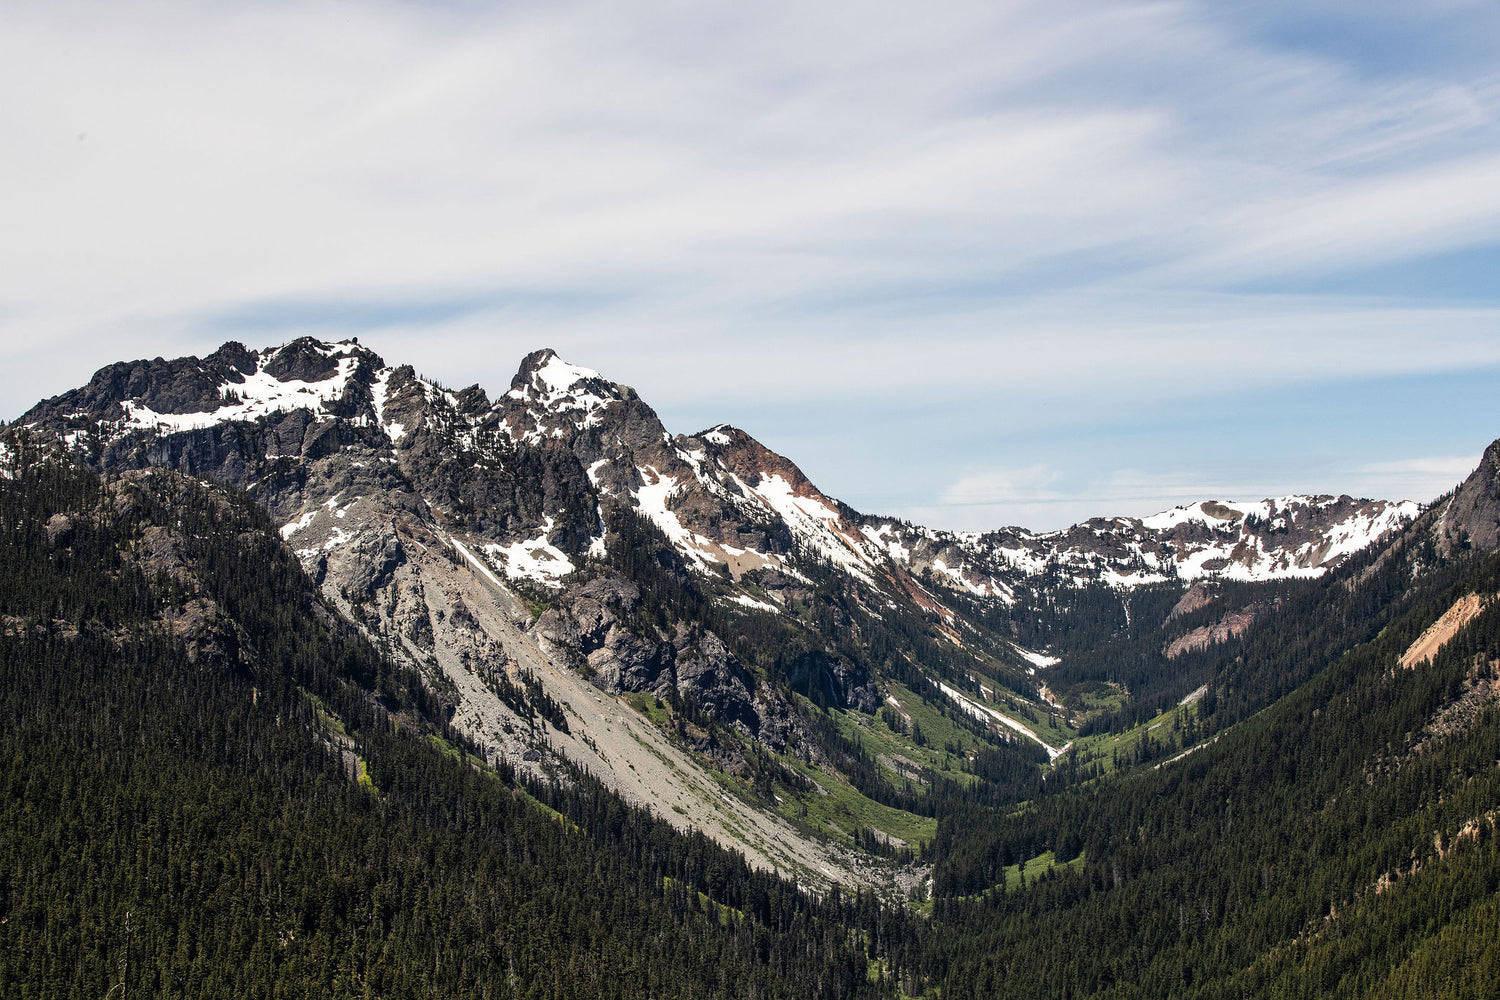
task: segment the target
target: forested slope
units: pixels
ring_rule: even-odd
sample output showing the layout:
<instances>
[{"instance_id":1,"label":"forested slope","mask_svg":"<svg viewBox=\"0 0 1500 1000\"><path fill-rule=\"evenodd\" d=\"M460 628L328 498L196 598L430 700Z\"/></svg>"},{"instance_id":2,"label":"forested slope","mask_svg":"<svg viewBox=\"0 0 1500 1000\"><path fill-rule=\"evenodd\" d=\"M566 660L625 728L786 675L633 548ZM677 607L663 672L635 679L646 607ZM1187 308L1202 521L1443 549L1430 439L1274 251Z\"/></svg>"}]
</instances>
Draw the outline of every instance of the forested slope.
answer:
<instances>
[{"instance_id":1,"label":"forested slope","mask_svg":"<svg viewBox=\"0 0 1500 1000\"><path fill-rule=\"evenodd\" d=\"M1433 556L1426 542L1415 551L1394 552L1381 567L1352 567L1266 639L1245 645L1238 677L1285 685L1300 672L1311 679L1194 753L1047 797L1004 817L977 811L951 818L939 833L936 920L952 929L936 950L945 996L1489 996L1500 970L1500 841L1495 836L1500 797L1500 716L1495 699L1500 650L1500 605L1490 604L1431 661L1406 670L1396 661L1425 628L1464 595L1500 593L1500 558L1447 564L1414 583L1410 567ZM1007 868L1046 853L1059 864L1022 889L1003 890ZM1359 589L1388 571L1407 582L1382 600L1364 601ZM1368 631L1379 634L1338 654L1337 641Z\"/></svg>"},{"instance_id":2,"label":"forested slope","mask_svg":"<svg viewBox=\"0 0 1500 1000\"><path fill-rule=\"evenodd\" d=\"M0 485L0 783L0 996L103 996L122 983L133 996L849 996L889 994L878 972L921 937L867 899L815 900L700 837L680 836L581 777L566 786L520 788L508 772L480 766L445 728L442 700L324 611L313 586L250 502L167 472L106 481L55 463L39 461ZM892 922L875 967L876 937L851 928Z\"/></svg>"},{"instance_id":3,"label":"forested slope","mask_svg":"<svg viewBox=\"0 0 1500 1000\"><path fill-rule=\"evenodd\" d=\"M1318 582L1278 592L1273 616L1197 659L1211 693L1163 718L1178 755L1154 751L1150 730L1109 770L1081 770L1062 757L1043 780L1018 777L1035 763L976 754L964 767L997 769L993 780L930 785L920 795L879 776L861 739L837 729L839 715L790 688L864 794L931 815L938 832L916 863L934 866L927 915L836 892L819 898L761 871L700 835L679 835L577 771L558 784L523 783L507 766L488 767L449 723L452 694L395 663L334 612L246 495L162 470L105 478L32 453L0 487L0 988L5 997L104 996L119 987L155 996L510 996L1351 997L1486 997L1500 974L1500 601L1500 556L1436 550L1428 522ZM640 586L640 615L727 620L648 526L623 521L618 534L636 539L616 567ZM748 663L761 649L784 678L803 660L796 627L765 618L726 632ZM1428 626L1472 594L1483 608L1428 661L1404 668L1399 659ZM808 613L854 621L859 609L813 583ZM754 785L770 798L788 777L768 761ZM881 651L849 641L849 659Z\"/></svg>"}]
</instances>

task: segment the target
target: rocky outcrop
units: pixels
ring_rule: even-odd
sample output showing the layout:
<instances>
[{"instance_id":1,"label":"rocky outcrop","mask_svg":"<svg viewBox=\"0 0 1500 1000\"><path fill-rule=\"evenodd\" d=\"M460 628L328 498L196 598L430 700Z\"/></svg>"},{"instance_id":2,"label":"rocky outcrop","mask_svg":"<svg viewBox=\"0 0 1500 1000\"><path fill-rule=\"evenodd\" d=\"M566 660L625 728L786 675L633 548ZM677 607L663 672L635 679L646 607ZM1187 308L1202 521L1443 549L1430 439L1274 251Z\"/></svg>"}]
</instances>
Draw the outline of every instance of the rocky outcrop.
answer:
<instances>
[{"instance_id":1,"label":"rocky outcrop","mask_svg":"<svg viewBox=\"0 0 1500 1000\"><path fill-rule=\"evenodd\" d=\"M775 739L782 727L763 725L763 715L779 718L788 713L772 710L773 699L756 699L755 680L717 635L695 623L679 622L670 635L639 619L640 593L632 582L613 576L602 576L569 590L541 615L533 629L548 652L576 666L601 689L616 694L646 692L679 706L690 717L728 725L746 736L759 739L765 729Z\"/></svg>"},{"instance_id":2,"label":"rocky outcrop","mask_svg":"<svg viewBox=\"0 0 1500 1000\"><path fill-rule=\"evenodd\" d=\"M1196 628L1166 644L1162 653L1168 660L1224 642L1242 635L1258 620L1273 610L1273 605L1266 603L1258 603L1226 613L1214 623Z\"/></svg>"},{"instance_id":3,"label":"rocky outcrop","mask_svg":"<svg viewBox=\"0 0 1500 1000\"><path fill-rule=\"evenodd\" d=\"M1187 589L1179 600L1168 613L1164 623L1169 623L1211 604L1217 597L1217 587L1210 583L1200 582L1194 584Z\"/></svg>"},{"instance_id":4,"label":"rocky outcrop","mask_svg":"<svg viewBox=\"0 0 1500 1000\"><path fill-rule=\"evenodd\" d=\"M1500 440L1487 446L1477 468L1459 487L1448 502L1437 526L1437 539L1440 552L1446 555L1465 549L1488 553L1500 547Z\"/></svg>"}]
</instances>

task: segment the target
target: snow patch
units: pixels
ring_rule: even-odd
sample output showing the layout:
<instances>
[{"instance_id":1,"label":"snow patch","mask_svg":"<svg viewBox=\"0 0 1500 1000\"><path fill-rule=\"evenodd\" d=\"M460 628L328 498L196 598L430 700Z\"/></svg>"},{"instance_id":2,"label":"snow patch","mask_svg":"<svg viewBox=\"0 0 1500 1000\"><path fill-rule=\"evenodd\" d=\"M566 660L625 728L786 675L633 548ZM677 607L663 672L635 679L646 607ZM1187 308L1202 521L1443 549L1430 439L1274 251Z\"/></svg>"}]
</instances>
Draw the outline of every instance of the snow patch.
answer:
<instances>
[{"instance_id":1,"label":"snow patch","mask_svg":"<svg viewBox=\"0 0 1500 1000\"><path fill-rule=\"evenodd\" d=\"M738 594L731 598L727 598L726 601L751 609L779 613L779 609L774 605L767 602L758 600L745 594Z\"/></svg>"},{"instance_id":2,"label":"snow patch","mask_svg":"<svg viewBox=\"0 0 1500 1000\"><path fill-rule=\"evenodd\" d=\"M580 366L570 364L553 354L532 373L530 384L523 388L510 390L508 398L539 403L547 413L559 413L565 411L582 411L583 419L573 421L577 429L594 426L603 421L599 411L620 399L612 390L606 396L592 390L587 383L601 383L609 385L600 373ZM539 429L542 414L527 412L537 420ZM553 436L561 436L561 430L553 431Z\"/></svg>"},{"instance_id":3,"label":"snow patch","mask_svg":"<svg viewBox=\"0 0 1500 1000\"><path fill-rule=\"evenodd\" d=\"M754 488L735 476L736 482L749 494L757 496L780 517L798 540L821 556L872 586L874 581L867 568L874 565L874 560L837 529L843 525L838 512L815 498L797 495L787 480L779 474L762 477Z\"/></svg>"},{"instance_id":4,"label":"snow patch","mask_svg":"<svg viewBox=\"0 0 1500 1000\"><path fill-rule=\"evenodd\" d=\"M674 477L660 474L654 467L637 467L643 484L633 495L638 509L660 529L677 548L701 567L708 562L723 562L711 549L712 541L688 530L673 511L668 508L668 501L679 492L679 484Z\"/></svg>"},{"instance_id":5,"label":"snow patch","mask_svg":"<svg viewBox=\"0 0 1500 1000\"><path fill-rule=\"evenodd\" d=\"M906 565L910 564L911 554L910 550L902 544L899 536L890 524L882 524L878 528L867 525L861 527L861 534L878 548L884 550L893 561Z\"/></svg>"},{"instance_id":6,"label":"snow patch","mask_svg":"<svg viewBox=\"0 0 1500 1000\"><path fill-rule=\"evenodd\" d=\"M1045 749L1050 759L1053 760L1065 753L1071 744L1058 748L1051 747L1034 732L1023 724L974 701L955 689L940 682L938 687L965 712L973 717L983 720L993 720L1033 740Z\"/></svg>"},{"instance_id":7,"label":"snow patch","mask_svg":"<svg viewBox=\"0 0 1500 1000\"><path fill-rule=\"evenodd\" d=\"M1018 644L1012 643L1012 647L1018 655L1028 662L1039 668L1045 668L1057 665L1061 662L1060 658L1050 656L1024 648Z\"/></svg>"},{"instance_id":8,"label":"snow patch","mask_svg":"<svg viewBox=\"0 0 1500 1000\"><path fill-rule=\"evenodd\" d=\"M394 446L405 434L407 429L403 423L394 421L389 423L385 422L384 413L389 391L389 381L394 369L384 367L377 375L372 385L372 406L377 424L384 432Z\"/></svg>"},{"instance_id":9,"label":"snow patch","mask_svg":"<svg viewBox=\"0 0 1500 1000\"><path fill-rule=\"evenodd\" d=\"M1200 686L1182 698L1179 702L1179 706L1184 706L1194 703L1204 697L1208 691L1208 684L1200 685Z\"/></svg>"},{"instance_id":10,"label":"snow patch","mask_svg":"<svg viewBox=\"0 0 1500 1000\"><path fill-rule=\"evenodd\" d=\"M289 540L291 536L304 529L314 520L317 514L317 509L305 513L299 518L287 523L280 528L280 534L284 541Z\"/></svg>"},{"instance_id":11,"label":"snow patch","mask_svg":"<svg viewBox=\"0 0 1500 1000\"><path fill-rule=\"evenodd\" d=\"M511 579L527 579L553 588L560 587L559 579L577 569L567 555L550 543L549 537L555 523L550 516L545 519L542 530L538 537L504 546L497 544L484 545L482 550L492 564L498 567Z\"/></svg>"},{"instance_id":12,"label":"snow patch","mask_svg":"<svg viewBox=\"0 0 1500 1000\"><path fill-rule=\"evenodd\" d=\"M354 536L346 532L340 527L335 527L332 535L322 544L322 551L329 551L352 540Z\"/></svg>"},{"instance_id":13,"label":"snow patch","mask_svg":"<svg viewBox=\"0 0 1500 1000\"><path fill-rule=\"evenodd\" d=\"M281 381L259 367L240 384L228 383L222 389L237 394L238 402L227 403L210 412L179 414L158 413L139 403L128 400L121 404L126 414L125 429L151 430L161 433L177 433L214 427L228 422L256 420L277 412L307 409L320 415L327 415L327 404L341 399L358 364L358 359L343 352L330 350L323 353L343 353L334 375L322 381L312 382L297 380ZM332 348L345 348L349 345L332 345Z\"/></svg>"},{"instance_id":14,"label":"snow patch","mask_svg":"<svg viewBox=\"0 0 1500 1000\"><path fill-rule=\"evenodd\" d=\"M465 559L498 589L507 590L484 561L474 554L455 537L449 536L448 540Z\"/></svg>"}]
</instances>

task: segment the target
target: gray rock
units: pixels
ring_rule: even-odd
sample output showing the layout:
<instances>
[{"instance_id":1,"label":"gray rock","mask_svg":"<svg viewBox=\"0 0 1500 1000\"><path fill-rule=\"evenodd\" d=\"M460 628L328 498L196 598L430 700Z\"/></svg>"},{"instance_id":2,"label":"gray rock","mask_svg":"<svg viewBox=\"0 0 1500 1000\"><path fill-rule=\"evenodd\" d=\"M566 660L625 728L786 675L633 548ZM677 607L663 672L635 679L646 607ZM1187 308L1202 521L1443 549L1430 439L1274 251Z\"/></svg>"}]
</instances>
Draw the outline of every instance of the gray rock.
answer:
<instances>
[{"instance_id":1,"label":"gray rock","mask_svg":"<svg viewBox=\"0 0 1500 1000\"><path fill-rule=\"evenodd\" d=\"M71 518L64 514L58 513L50 517L45 526L45 531L49 544L57 546L67 546L71 542L74 531L74 524Z\"/></svg>"},{"instance_id":2,"label":"gray rock","mask_svg":"<svg viewBox=\"0 0 1500 1000\"><path fill-rule=\"evenodd\" d=\"M1456 490L1438 524L1438 550L1445 555L1466 547L1482 552L1490 552L1500 548L1500 440L1487 446L1477 468Z\"/></svg>"}]
</instances>

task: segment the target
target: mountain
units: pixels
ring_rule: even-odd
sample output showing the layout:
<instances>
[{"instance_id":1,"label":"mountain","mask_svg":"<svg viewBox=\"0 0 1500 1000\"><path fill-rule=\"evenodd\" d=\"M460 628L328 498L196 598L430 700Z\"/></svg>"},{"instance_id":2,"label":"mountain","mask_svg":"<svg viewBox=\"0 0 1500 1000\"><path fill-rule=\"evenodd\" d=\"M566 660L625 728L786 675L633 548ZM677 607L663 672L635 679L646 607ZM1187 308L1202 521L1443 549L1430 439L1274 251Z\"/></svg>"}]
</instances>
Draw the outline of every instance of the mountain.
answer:
<instances>
[{"instance_id":1,"label":"mountain","mask_svg":"<svg viewBox=\"0 0 1500 1000\"><path fill-rule=\"evenodd\" d=\"M447 389L358 347L303 340L258 353L230 344L207 358L118 364L0 430L1 780L7 789L0 844L0 993L100 995L120 985L163 995L634 995L996 997L1487 997L1500 966L1500 559L1496 443L1463 485L1425 508L1336 497L1192 505L1146 519L1096 519L1063 532L944 533L854 511L818 490L796 466L732 427L674 437L632 391L544 351L528 356L506 394Z\"/></svg>"},{"instance_id":2,"label":"mountain","mask_svg":"<svg viewBox=\"0 0 1500 1000\"><path fill-rule=\"evenodd\" d=\"M527 355L507 391L494 400L478 385L454 392L351 342L303 339L258 352L231 342L207 357L118 363L100 370L86 386L38 404L11 431L61 443L75 458L104 473L161 466L248 492L273 518L308 574L341 613L456 701L455 725L486 752L540 778L565 761L586 767L627 799L746 851L753 861L814 882L888 880L846 849L878 834L884 844L915 843L932 832L933 797L949 783L966 784L993 754L1035 774L1031 753L1054 759L1097 717L1150 716L1206 681L1203 652L1274 605L1238 595L1236 585L1316 578L1419 514L1414 503L1292 496L1248 505L1207 501L1147 518L1099 518L1060 532L948 533L858 512L820 491L794 463L726 424L690 436L672 435L634 391L544 350ZM802 814L831 774L853 807L811 820ZM1172 617L1184 583L1196 581L1203 610ZM865 732L884 707L882 752L865 761ZM1165 602L1164 608L1131 625L1131 606ZM1089 662L1103 655L1123 665L1100 674ZM984 779L1001 798L1021 793ZM738 782L725 796L721 769Z\"/></svg>"},{"instance_id":3,"label":"mountain","mask_svg":"<svg viewBox=\"0 0 1500 1000\"><path fill-rule=\"evenodd\" d=\"M697 567L725 567L734 579L758 571L795 581L799 556L817 557L866 582L892 567L935 576L939 585L1008 600L1013 583L1054 572L1080 583L1098 581L1128 587L1175 579L1261 580L1317 575L1415 516L1417 504L1327 497L1285 497L1246 506L1207 501L1144 518L1098 518L1062 531L1037 534L1014 528L982 533L943 532L859 513L820 492L795 465L727 424L691 436L671 435L633 391L542 350L525 357L509 391L493 403L477 384L457 394L416 376L410 366L392 368L354 342L326 344L305 339L259 353L229 343L209 357L117 364L100 371L86 387L49 400L23 416L20 423L57 433L104 468L141 463L144 438L172 441L156 460L239 479L263 463L249 453L230 454L223 431L230 427L275 428L264 459L297 458L300 464L367 448L371 455L347 455L341 473L366 466L373 456L449 515L479 511L466 528L494 541L487 560L508 578L555 587L604 542L590 509L571 509L577 493L599 505L625 503L652 520ZM558 482L538 493L505 459L523 456L548 463ZM283 494L271 501L303 517L314 498ZM380 476L353 474L353 481L390 485ZM570 451L579 468L559 458L559 450Z\"/></svg>"}]
</instances>

